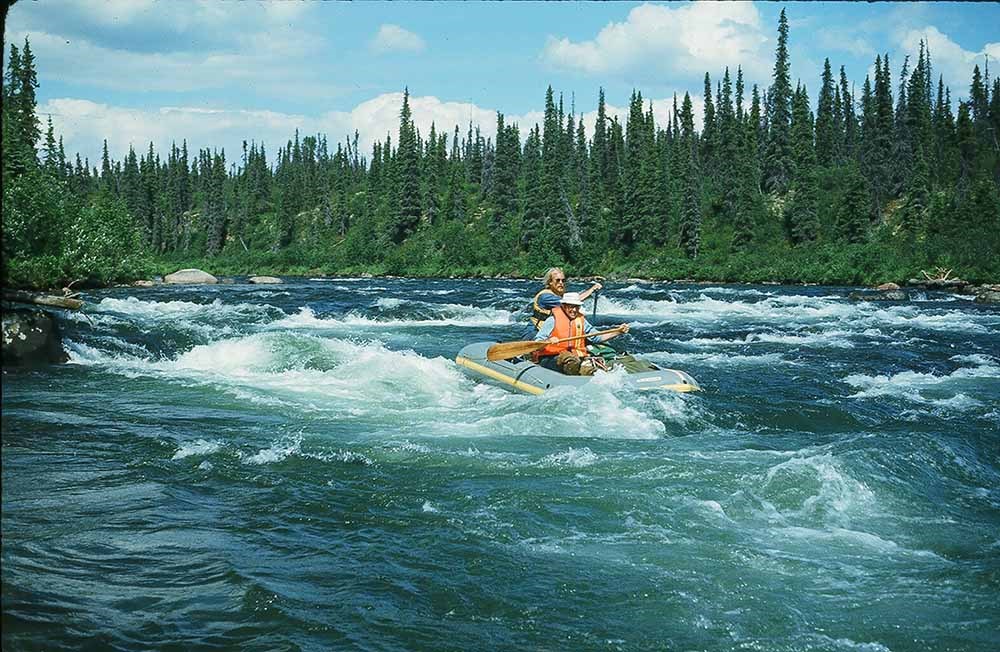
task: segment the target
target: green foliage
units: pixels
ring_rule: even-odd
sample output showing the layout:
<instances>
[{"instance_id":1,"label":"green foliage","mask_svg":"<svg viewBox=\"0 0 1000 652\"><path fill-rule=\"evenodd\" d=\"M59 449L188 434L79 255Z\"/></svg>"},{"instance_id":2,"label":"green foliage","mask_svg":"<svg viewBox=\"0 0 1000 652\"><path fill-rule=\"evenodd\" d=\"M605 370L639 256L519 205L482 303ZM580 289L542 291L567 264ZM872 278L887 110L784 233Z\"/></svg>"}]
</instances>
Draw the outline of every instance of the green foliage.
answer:
<instances>
[{"instance_id":1,"label":"green foliage","mask_svg":"<svg viewBox=\"0 0 1000 652\"><path fill-rule=\"evenodd\" d=\"M65 247L65 267L72 278L83 278L102 283L134 279L147 273L150 267L139 232L122 201L100 193L93 202L83 208L69 226Z\"/></svg>"},{"instance_id":2,"label":"green foliage","mask_svg":"<svg viewBox=\"0 0 1000 652\"><path fill-rule=\"evenodd\" d=\"M67 225L67 219L73 212L73 206L62 182L36 168L14 178L5 178L3 186L3 255L5 262L15 258L49 254L58 255L61 250L63 232Z\"/></svg>"}]
</instances>

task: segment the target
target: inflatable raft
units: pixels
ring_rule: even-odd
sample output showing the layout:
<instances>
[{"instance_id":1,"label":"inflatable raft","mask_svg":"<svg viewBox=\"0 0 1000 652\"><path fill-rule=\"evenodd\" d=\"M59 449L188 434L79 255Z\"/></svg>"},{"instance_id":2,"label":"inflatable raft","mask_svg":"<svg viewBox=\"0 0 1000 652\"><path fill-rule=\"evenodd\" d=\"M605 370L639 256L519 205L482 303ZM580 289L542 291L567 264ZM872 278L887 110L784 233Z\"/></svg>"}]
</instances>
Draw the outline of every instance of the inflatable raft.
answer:
<instances>
[{"instance_id":1,"label":"inflatable raft","mask_svg":"<svg viewBox=\"0 0 1000 652\"><path fill-rule=\"evenodd\" d=\"M456 361L467 373L477 378L491 380L526 393L540 394L553 387L568 386L580 386L589 382L593 376L572 376L540 366L525 358L491 361L487 360L487 349L497 342L482 342L467 345L457 354ZM665 390L681 392L697 391L701 389L697 382L689 375L683 371L661 368L650 362L625 354L619 354L606 346L601 348L602 355L612 368L624 367L627 373L626 383L637 390Z\"/></svg>"}]
</instances>

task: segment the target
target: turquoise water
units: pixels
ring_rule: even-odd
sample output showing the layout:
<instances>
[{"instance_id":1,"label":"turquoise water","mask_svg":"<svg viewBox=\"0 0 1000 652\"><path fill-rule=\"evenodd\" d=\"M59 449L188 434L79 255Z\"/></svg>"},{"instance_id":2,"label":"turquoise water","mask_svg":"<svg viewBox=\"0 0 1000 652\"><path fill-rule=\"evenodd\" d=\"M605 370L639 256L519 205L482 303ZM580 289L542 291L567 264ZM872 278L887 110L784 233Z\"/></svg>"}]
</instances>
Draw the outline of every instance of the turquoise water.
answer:
<instances>
[{"instance_id":1,"label":"turquoise water","mask_svg":"<svg viewBox=\"0 0 1000 652\"><path fill-rule=\"evenodd\" d=\"M285 285L117 289L88 293L85 312L66 316L70 365L5 372L3 380L3 649L497 650L829 650L834 651L997 650L1000 641L1000 310L947 294L914 294L910 303L851 302L848 288L613 283L599 300L597 324L631 323L632 333L617 342L653 361L690 372L706 390L690 395L633 393L616 373L597 377L584 391L523 396L467 378L452 361L457 350L472 341L520 339L522 306L534 292L533 283L504 280L300 279Z\"/></svg>"}]
</instances>

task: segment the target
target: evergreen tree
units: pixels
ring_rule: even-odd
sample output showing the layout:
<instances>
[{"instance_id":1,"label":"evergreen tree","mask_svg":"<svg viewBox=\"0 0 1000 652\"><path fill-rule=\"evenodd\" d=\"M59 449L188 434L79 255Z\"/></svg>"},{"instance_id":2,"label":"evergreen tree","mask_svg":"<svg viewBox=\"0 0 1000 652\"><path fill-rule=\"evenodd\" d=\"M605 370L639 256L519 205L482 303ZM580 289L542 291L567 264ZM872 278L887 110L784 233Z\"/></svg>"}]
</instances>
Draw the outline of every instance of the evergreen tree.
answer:
<instances>
[{"instance_id":1,"label":"evergreen tree","mask_svg":"<svg viewBox=\"0 0 1000 652\"><path fill-rule=\"evenodd\" d=\"M609 164L609 150L607 132L607 118L604 91L602 87L599 91L597 112L593 142L591 148L591 171L592 187L596 204L601 205L610 185Z\"/></svg>"},{"instance_id":2,"label":"evergreen tree","mask_svg":"<svg viewBox=\"0 0 1000 652\"><path fill-rule=\"evenodd\" d=\"M206 251L211 257L220 253L225 243L227 232L227 207L225 203L225 193L226 171L224 151L212 155L211 160L211 167L207 170L208 180L207 193L205 206L207 235L206 244Z\"/></svg>"},{"instance_id":3,"label":"evergreen tree","mask_svg":"<svg viewBox=\"0 0 1000 652\"><path fill-rule=\"evenodd\" d=\"M709 75L706 71L704 78L704 84L703 99L704 103L703 116L703 125L700 142L699 155L699 162L702 172L711 175L715 172L715 149L717 138L716 112L712 94L712 87Z\"/></svg>"},{"instance_id":4,"label":"evergreen tree","mask_svg":"<svg viewBox=\"0 0 1000 652\"><path fill-rule=\"evenodd\" d=\"M787 189L792 178L792 157L790 137L792 92L789 75L788 34L788 22L783 8L779 20L779 32L774 71L774 80L768 95L770 106L768 117L769 128L763 174L765 190L782 193Z\"/></svg>"},{"instance_id":5,"label":"evergreen tree","mask_svg":"<svg viewBox=\"0 0 1000 652\"><path fill-rule=\"evenodd\" d=\"M910 177L906 203L902 211L901 229L910 236L916 236L924 229L926 213L929 203L930 172L924 155L922 146L918 144L914 159L913 173Z\"/></svg>"},{"instance_id":6,"label":"evergreen tree","mask_svg":"<svg viewBox=\"0 0 1000 652\"><path fill-rule=\"evenodd\" d=\"M416 230L419 224L421 212L420 199L419 158L415 131L408 100L408 89L406 89L400 115L399 142L397 152L397 177L398 181L397 200L397 212L394 220L389 229L388 236L393 243L399 244Z\"/></svg>"},{"instance_id":7,"label":"evergreen tree","mask_svg":"<svg viewBox=\"0 0 1000 652\"><path fill-rule=\"evenodd\" d=\"M817 237L819 228L818 217L818 184L816 172L816 158L813 140L813 125L806 88L803 86L796 89L793 99L792 134L794 157L794 167L793 198L786 214L786 224L791 242L795 244L811 241Z\"/></svg>"},{"instance_id":8,"label":"evergreen tree","mask_svg":"<svg viewBox=\"0 0 1000 652\"><path fill-rule=\"evenodd\" d=\"M17 81L19 87L17 95L16 110L17 120L16 135L21 145L21 151L27 165L33 168L37 166L37 157L36 148L41 135L38 125L36 91L38 84L33 55L29 42L26 36L21 57L19 73Z\"/></svg>"},{"instance_id":9,"label":"evergreen tree","mask_svg":"<svg viewBox=\"0 0 1000 652\"><path fill-rule=\"evenodd\" d=\"M126 208L129 214L135 216L140 214L140 207L142 203L142 190L139 166L134 148L130 145L128 155L127 155L123 172L123 188L122 197L125 203Z\"/></svg>"},{"instance_id":10,"label":"evergreen tree","mask_svg":"<svg viewBox=\"0 0 1000 652\"><path fill-rule=\"evenodd\" d=\"M562 131L551 85L546 91L545 109L542 134L542 149L541 154L542 164L539 193L539 199L543 223L541 242L541 247L563 251L566 249L566 239L559 219L564 213L564 208L561 204L561 190L560 185L561 173L560 148Z\"/></svg>"},{"instance_id":11,"label":"evergreen tree","mask_svg":"<svg viewBox=\"0 0 1000 652\"><path fill-rule=\"evenodd\" d=\"M836 216L836 232L838 237L850 243L863 243L867 235L868 228L872 221L870 193L865 180L856 164L850 162L845 169L844 178L845 191L838 206Z\"/></svg>"},{"instance_id":12,"label":"evergreen tree","mask_svg":"<svg viewBox=\"0 0 1000 652\"><path fill-rule=\"evenodd\" d=\"M630 100L628 121L626 125L625 152L622 181L624 211L616 231L616 241L627 249L635 244L642 229L644 205L650 200L640 194L640 176L643 163L645 146L645 129L643 115L642 95L633 90Z\"/></svg>"},{"instance_id":13,"label":"evergreen tree","mask_svg":"<svg viewBox=\"0 0 1000 652\"><path fill-rule=\"evenodd\" d=\"M45 136L44 153L44 167L47 173L55 177L61 176L62 167L60 162L59 149L57 146L55 136L51 115L47 117L47 127Z\"/></svg>"},{"instance_id":14,"label":"evergreen tree","mask_svg":"<svg viewBox=\"0 0 1000 652\"><path fill-rule=\"evenodd\" d=\"M540 130L537 124L530 132L525 144L522 167L524 188L520 240L523 252L535 248L541 249L544 242L544 230L546 218L542 184L542 142Z\"/></svg>"},{"instance_id":15,"label":"evergreen tree","mask_svg":"<svg viewBox=\"0 0 1000 652\"><path fill-rule=\"evenodd\" d=\"M853 93L848 87L848 80L843 65L840 69L840 92L843 114L843 124L841 128L843 138L841 151L844 159L849 159L856 156L857 122Z\"/></svg>"},{"instance_id":16,"label":"evergreen tree","mask_svg":"<svg viewBox=\"0 0 1000 652\"><path fill-rule=\"evenodd\" d=\"M681 137L679 145L682 152L682 197L681 202L679 243L683 252L690 258L696 258L700 250L701 236L701 187L691 102L689 95L685 93L681 111Z\"/></svg>"},{"instance_id":17,"label":"evergreen tree","mask_svg":"<svg viewBox=\"0 0 1000 652\"><path fill-rule=\"evenodd\" d=\"M491 229L494 233L498 233L510 225L517 213L517 181L519 169L519 155L520 145L517 125L505 125L503 113L497 113L497 135L494 176L495 180L493 191L494 211Z\"/></svg>"},{"instance_id":18,"label":"evergreen tree","mask_svg":"<svg viewBox=\"0 0 1000 652\"><path fill-rule=\"evenodd\" d=\"M740 208L740 196L743 191L738 165L743 136L742 125L738 123L732 106L730 74L727 66L722 80L720 97L717 107L718 147L718 161L719 183L721 187L723 200L723 217L726 222L735 221L737 212Z\"/></svg>"},{"instance_id":19,"label":"evergreen tree","mask_svg":"<svg viewBox=\"0 0 1000 652\"><path fill-rule=\"evenodd\" d=\"M834 82L829 59L825 59L816 115L815 136L815 145L817 164L821 166L828 166L835 160L836 155L839 125L834 112Z\"/></svg>"},{"instance_id":20,"label":"evergreen tree","mask_svg":"<svg viewBox=\"0 0 1000 652\"><path fill-rule=\"evenodd\" d=\"M101 181L102 189L108 193L116 193L115 182L113 175L108 150L106 138L103 142L101 176Z\"/></svg>"}]
</instances>

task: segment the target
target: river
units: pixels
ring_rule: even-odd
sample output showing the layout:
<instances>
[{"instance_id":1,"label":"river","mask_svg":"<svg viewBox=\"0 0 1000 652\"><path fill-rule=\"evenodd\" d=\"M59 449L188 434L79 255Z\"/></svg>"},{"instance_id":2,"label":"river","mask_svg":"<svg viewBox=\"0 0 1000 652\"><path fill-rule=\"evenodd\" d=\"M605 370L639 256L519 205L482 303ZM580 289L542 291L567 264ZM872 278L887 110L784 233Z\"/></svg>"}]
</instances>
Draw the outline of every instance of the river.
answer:
<instances>
[{"instance_id":1,"label":"river","mask_svg":"<svg viewBox=\"0 0 1000 652\"><path fill-rule=\"evenodd\" d=\"M616 373L600 375L578 393L558 388L536 398L472 380L452 360L461 346L474 341L520 339L523 307L537 288L526 280L300 279L281 285L168 286L87 292L85 310L64 319L70 364L3 373L3 649L480 650L683 650L854 651L997 650L1000 637L1000 309L946 293L913 293L906 303L855 302L839 287L691 285L635 282L609 284L597 303L597 325L631 324L618 344L659 364L689 372L705 389L697 394L634 393Z\"/></svg>"}]
</instances>

